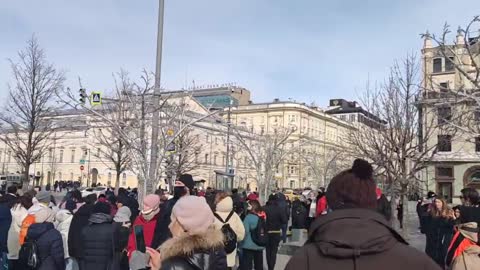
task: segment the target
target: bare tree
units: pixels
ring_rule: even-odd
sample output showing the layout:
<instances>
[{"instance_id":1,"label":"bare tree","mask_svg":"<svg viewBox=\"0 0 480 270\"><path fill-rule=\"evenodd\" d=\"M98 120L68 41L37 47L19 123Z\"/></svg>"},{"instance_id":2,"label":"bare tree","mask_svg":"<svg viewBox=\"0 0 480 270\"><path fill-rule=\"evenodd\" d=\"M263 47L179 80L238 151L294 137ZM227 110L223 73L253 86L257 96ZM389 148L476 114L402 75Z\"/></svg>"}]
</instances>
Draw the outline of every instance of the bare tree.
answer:
<instances>
[{"instance_id":1,"label":"bare tree","mask_svg":"<svg viewBox=\"0 0 480 270\"><path fill-rule=\"evenodd\" d=\"M347 169L350 165L348 153L344 148L323 146L307 143L303 145L309 149L306 155L302 155L303 160L307 166L308 169L312 172L313 176L317 182L317 186L326 186L331 178L343 170Z\"/></svg>"},{"instance_id":2,"label":"bare tree","mask_svg":"<svg viewBox=\"0 0 480 270\"><path fill-rule=\"evenodd\" d=\"M125 96L132 91L133 86L126 72L123 70L114 75L115 83L115 89L112 97L108 99L104 98L101 107L92 109L102 113L102 117L93 116L90 126L94 140L91 142L93 147L97 147L102 161L108 161L107 167L113 164L116 173L115 184L115 190L118 191L120 184L120 178L123 172L131 168L132 163L131 156L131 144L124 135L127 130L131 130L133 125L137 120L134 116L132 110L128 107L131 105ZM110 121L103 121L106 117Z\"/></svg>"},{"instance_id":3,"label":"bare tree","mask_svg":"<svg viewBox=\"0 0 480 270\"><path fill-rule=\"evenodd\" d=\"M0 115L0 120L3 125L3 134L0 138L11 150L15 159L22 168L22 172L24 176L23 190L27 190L30 178L29 173L31 165L39 160L44 152L50 148L51 141L49 139L56 129L55 121L52 118L55 108L55 93L62 89L65 78L63 73L56 70L54 66L47 62L45 54L42 48L40 47L36 38L32 37L27 43L26 48L18 53L18 62L10 60L13 76L13 84L8 84L9 92L9 98L8 103L3 111Z\"/></svg>"},{"instance_id":4,"label":"bare tree","mask_svg":"<svg viewBox=\"0 0 480 270\"><path fill-rule=\"evenodd\" d=\"M361 102L363 108L380 118L384 123L375 128L370 127L359 124L356 131L350 132L349 141L360 156L369 159L385 176L389 184L392 197L392 209L397 197L406 205L406 197L410 187L417 184L419 180L418 173L427 167L427 162L431 160L437 149L437 144L426 143L439 134L448 134L453 135L453 131L445 127L438 127L435 117L428 117L427 107L419 106L419 99L423 92L419 75L419 65L417 59L414 55L409 55L401 62L395 62L386 81L382 84L372 89L369 85ZM408 218L408 207L404 207L404 219ZM405 236L408 233L404 230Z\"/></svg>"},{"instance_id":5,"label":"bare tree","mask_svg":"<svg viewBox=\"0 0 480 270\"><path fill-rule=\"evenodd\" d=\"M146 194L154 192L166 167L166 163L171 155L168 147L187 131L189 127L210 117L218 112L208 112L200 115L192 112L189 103L192 99L191 93L170 93L164 92L159 96L160 104L152 103L153 91L154 87L152 74L144 70L138 82L129 82L127 74L121 75L121 86L126 89L118 91L114 98L108 98L114 104L114 111L121 111L126 113L119 118L113 112L113 118L100 109L79 103L73 92L69 89L65 92L59 94L64 104L73 108L82 109L96 121L100 121L108 127L109 133L113 132L117 138L121 138L121 142L126 144L124 149L132 170L136 175L138 180L139 200ZM159 131L157 161L157 170L155 178L149 178L151 154L150 133L152 126L152 114L152 113L159 110L161 127ZM122 105L124 109L115 108Z\"/></svg>"},{"instance_id":6,"label":"bare tree","mask_svg":"<svg viewBox=\"0 0 480 270\"><path fill-rule=\"evenodd\" d=\"M173 156L172 162L167 170L172 170L178 175L184 174L189 172L193 170L197 167L197 162L196 157L201 151L203 145L200 142L198 136L194 132L193 128L189 128L185 129L183 133L179 135L175 141L175 152Z\"/></svg>"},{"instance_id":7,"label":"bare tree","mask_svg":"<svg viewBox=\"0 0 480 270\"><path fill-rule=\"evenodd\" d=\"M248 129L233 128L233 132L234 138L238 146L238 151L242 151L253 167L256 173L256 181L261 195L263 199L266 199L274 183L275 173L279 165L284 162L286 157L293 149L289 148L287 144L293 141L292 135L296 130L292 127L287 128L277 128L271 133L261 135L257 134L252 129Z\"/></svg>"}]
</instances>

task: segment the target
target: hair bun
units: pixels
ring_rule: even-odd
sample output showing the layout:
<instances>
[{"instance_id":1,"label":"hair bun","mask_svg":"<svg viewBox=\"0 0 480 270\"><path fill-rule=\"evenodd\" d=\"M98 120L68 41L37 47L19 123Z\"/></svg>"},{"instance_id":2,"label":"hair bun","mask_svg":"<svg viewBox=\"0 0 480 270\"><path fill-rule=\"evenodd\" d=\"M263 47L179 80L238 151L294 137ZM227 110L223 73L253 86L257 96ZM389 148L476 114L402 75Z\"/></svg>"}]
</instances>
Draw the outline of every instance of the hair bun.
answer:
<instances>
[{"instance_id":1,"label":"hair bun","mask_svg":"<svg viewBox=\"0 0 480 270\"><path fill-rule=\"evenodd\" d=\"M356 159L353 164L352 169L352 173L361 179L367 180L368 179L372 179L373 177L373 168L366 160L360 159Z\"/></svg>"}]
</instances>

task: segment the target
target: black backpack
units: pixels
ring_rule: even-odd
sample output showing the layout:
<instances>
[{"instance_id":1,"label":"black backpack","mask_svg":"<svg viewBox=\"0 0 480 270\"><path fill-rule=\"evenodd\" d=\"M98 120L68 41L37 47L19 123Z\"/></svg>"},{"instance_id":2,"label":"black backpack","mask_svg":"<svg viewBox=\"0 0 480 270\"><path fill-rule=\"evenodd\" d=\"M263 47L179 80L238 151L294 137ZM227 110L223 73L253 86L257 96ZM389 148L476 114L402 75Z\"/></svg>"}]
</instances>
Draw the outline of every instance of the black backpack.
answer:
<instances>
[{"instance_id":1,"label":"black backpack","mask_svg":"<svg viewBox=\"0 0 480 270\"><path fill-rule=\"evenodd\" d=\"M229 219L231 218L235 211L231 211L227 217L227 218L224 222L223 219L216 213L214 213L215 217L221 222L223 223L221 230L224 236L224 249L227 255L231 253L236 249L237 245L237 236L236 234L228 223Z\"/></svg>"},{"instance_id":2,"label":"black backpack","mask_svg":"<svg viewBox=\"0 0 480 270\"><path fill-rule=\"evenodd\" d=\"M255 229L251 231L251 235L253 242L259 246L264 247L267 245L268 237L268 232L266 228L266 223L264 219L260 217L259 218L257 215L258 219L257 225Z\"/></svg>"},{"instance_id":3,"label":"black backpack","mask_svg":"<svg viewBox=\"0 0 480 270\"><path fill-rule=\"evenodd\" d=\"M35 240L32 240L26 239L19 252L19 260L18 258L19 265L23 266L22 267L21 269L30 270L34 270L39 268L41 264L39 251L38 248L37 244Z\"/></svg>"}]
</instances>

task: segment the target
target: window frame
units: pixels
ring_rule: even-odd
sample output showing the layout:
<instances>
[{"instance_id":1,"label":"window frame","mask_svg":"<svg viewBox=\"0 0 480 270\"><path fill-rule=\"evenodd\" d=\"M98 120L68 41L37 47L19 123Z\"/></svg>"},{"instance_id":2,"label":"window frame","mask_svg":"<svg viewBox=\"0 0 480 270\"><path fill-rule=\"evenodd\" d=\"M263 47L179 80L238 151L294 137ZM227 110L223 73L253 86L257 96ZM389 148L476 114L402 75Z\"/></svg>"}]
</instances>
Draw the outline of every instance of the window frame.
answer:
<instances>
[{"instance_id":1,"label":"window frame","mask_svg":"<svg viewBox=\"0 0 480 270\"><path fill-rule=\"evenodd\" d=\"M452 150L452 136L450 135L437 135L437 151L440 152L451 152ZM448 141L448 145L444 142L446 142ZM445 140L447 139L448 137L448 140ZM446 146L444 147L441 146Z\"/></svg>"},{"instance_id":2,"label":"window frame","mask_svg":"<svg viewBox=\"0 0 480 270\"><path fill-rule=\"evenodd\" d=\"M432 73L439 73L443 72L443 58L441 57L436 57L438 58L433 58L432 63ZM438 65L436 65L436 61L440 61L439 70L438 70L434 67L438 67Z\"/></svg>"}]
</instances>

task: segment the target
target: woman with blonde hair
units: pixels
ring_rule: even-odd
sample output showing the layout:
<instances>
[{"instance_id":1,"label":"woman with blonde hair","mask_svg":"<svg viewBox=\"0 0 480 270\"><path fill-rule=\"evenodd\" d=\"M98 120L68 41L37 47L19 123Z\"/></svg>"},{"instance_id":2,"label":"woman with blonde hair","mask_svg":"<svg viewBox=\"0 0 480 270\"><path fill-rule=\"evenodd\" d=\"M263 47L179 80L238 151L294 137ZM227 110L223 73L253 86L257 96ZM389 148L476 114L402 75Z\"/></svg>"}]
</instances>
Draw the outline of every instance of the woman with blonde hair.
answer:
<instances>
[{"instance_id":1,"label":"woman with blonde hair","mask_svg":"<svg viewBox=\"0 0 480 270\"><path fill-rule=\"evenodd\" d=\"M225 246L225 250L227 254L227 265L228 269L232 269L236 265L237 243L243 240L245 235L245 229L242 221L238 215L233 208L233 201L229 194L225 192L220 192L216 194L215 201L216 210L214 214L215 218L214 224L217 230L222 231L225 238L236 238L234 239L224 239ZM235 237L233 237L232 232L233 232Z\"/></svg>"},{"instance_id":2,"label":"woman with blonde hair","mask_svg":"<svg viewBox=\"0 0 480 270\"><path fill-rule=\"evenodd\" d=\"M426 254L428 255L444 269L445 265L445 260L448 248L454 233L453 226L454 228L455 216L454 211L448 207L447 202L443 199L436 198L429 210L429 215L426 220Z\"/></svg>"}]
</instances>

